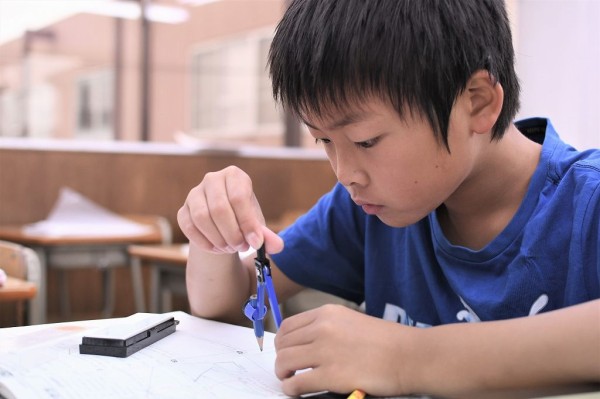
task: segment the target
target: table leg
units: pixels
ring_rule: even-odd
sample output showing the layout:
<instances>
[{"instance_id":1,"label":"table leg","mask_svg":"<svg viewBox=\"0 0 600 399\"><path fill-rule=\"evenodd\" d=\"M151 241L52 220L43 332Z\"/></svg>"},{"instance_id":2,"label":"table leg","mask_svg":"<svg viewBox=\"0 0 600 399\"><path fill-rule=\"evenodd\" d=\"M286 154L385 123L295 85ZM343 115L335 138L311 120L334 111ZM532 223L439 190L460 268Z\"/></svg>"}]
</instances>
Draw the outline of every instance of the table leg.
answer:
<instances>
[{"instance_id":1,"label":"table leg","mask_svg":"<svg viewBox=\"0 0 600 399\"><path fill-rule=\"evenodd\" d=\"M167 288L165 288L161 290L161 312L168 312L172 311L172 292Z\"/></svg>"},{"instance_id":2,"label":"table leg","mask_svg":"<svg viewBox=\"0 0 600 399\"><path fill-rule=\"evenodd\" d=\"M107 267L101 269L103 280L104 304L102 313L104 318L111 318L113 314L114 310L115 294L115 280L114 276L115 272L113 268Z\"/></svg>"},{"instance_id":3,"label":"table leg","mask_svg":"<svg viewBox=\"0 0 600 399\"><path fill-rule=\"evenodd\" d=\"M68 276L66 270L60 269L55 269L58 276L58 281L60 305L60 311L62 319L66 321L71 319L70 296L70 289Z\"/></svg>"},{"instance_id":4,"label":"table leg","mask_svg":"<svg viewBox=\"0 0 600 399\"><path fill-rule=\"evenodd\" d=\"M17 311L16 318L16 326L18 327L23 326L23 301L19 300L16 303L16 313Z\"/></svg>"},{"instance_id":5,"label":"table leg","mask_svg":"<svg viewBox=\"0 0 600 399\"><path fill-rule=\"evenodd\" d=\"M151 284L150 288L151 292L150 297L150 312L157 313L161 311L161 270L160 265L152 261L151 266Z\"/></svg>"},{"instance_id":6,"label":"table leg","mask_svg":"<svg viewBox=\"0 0 600 399\"><path fill-rule=\"evenodd\" d=\"M47 319L47 253L45 249L41 247L31 247L36 253L40 263L38 293L32 300L29 301L28 322L30 325L41 324L45 324Z\"/></svg>"},{"instance_id":7,"label":"table leg","mask_svg":"<svg viewBox=\"0 0 600 399\"><path fill-rule=\"evenodd\" d=\"M146 312L145 300L144 295L143 279L141 266L141 262L140 258L136 257L131 257L130 260L131 269L131 273L134 291L134 296L136 311L139 312Z\"/></svg>"}]
</instances>

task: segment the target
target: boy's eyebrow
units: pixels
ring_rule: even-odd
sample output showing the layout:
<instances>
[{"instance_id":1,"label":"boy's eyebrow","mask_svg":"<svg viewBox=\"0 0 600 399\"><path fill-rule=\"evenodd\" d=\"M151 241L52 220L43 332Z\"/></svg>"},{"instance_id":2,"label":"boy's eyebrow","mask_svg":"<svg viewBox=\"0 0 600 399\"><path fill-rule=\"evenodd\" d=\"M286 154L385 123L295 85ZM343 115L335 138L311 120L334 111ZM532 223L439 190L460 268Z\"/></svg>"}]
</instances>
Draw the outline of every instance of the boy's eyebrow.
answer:
<instances>
[{"instance_id":1,"label":"boy's eyebrow","mask_svg":"<svg viewBox=\"0 0 600 399\"><path fill-rule=\"evenodd\" d=\"M335 130L347 126L351 124L357 123L365 119L365 114L362 112L357 112L355 113L351 113L345 115L340 119L325 127L329 130ZM303 118L299 118L309 127L315 130L322 131L319 128L309 123Z\"/></svg>"}]
</instances>

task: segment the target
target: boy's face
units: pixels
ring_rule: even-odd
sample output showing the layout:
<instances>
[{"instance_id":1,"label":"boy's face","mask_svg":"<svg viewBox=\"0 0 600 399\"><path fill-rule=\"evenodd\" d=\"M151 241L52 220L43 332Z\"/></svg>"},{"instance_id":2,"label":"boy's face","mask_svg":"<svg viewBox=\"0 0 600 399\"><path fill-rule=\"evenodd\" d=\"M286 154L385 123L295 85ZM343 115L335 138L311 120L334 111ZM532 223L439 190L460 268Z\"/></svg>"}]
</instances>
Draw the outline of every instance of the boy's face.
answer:
<instances>
[{"instance_id":1,"label":"boy's face","mask_svg":"<svg viewBox=\"0 0 600 399\"><path fill-rule=\"evenodd\" d=\"M321 118L308 114L302 116L311 134L318 141L322 143L339 182L344 185L357 205L361 206L366 213L374 215L390 226L402 227L420 220L448 199L467 179L474 168L476 149L463 114L454 108L451 117L448 135L451 154L438 140L429 124L417 114L413 115L407 111L402 119L390 105L378 100L371 100L361 104L360 108L331 112Z\"/></svg>"}]
</instances>

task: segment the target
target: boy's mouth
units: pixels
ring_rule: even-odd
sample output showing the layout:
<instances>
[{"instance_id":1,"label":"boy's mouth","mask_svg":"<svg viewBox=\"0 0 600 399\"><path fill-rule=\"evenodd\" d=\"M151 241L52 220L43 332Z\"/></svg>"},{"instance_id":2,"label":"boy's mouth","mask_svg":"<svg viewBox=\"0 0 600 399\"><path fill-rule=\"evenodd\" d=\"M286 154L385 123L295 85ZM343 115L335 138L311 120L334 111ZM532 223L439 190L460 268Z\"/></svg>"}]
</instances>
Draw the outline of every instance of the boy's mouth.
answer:
<instances>
[{"instance_id":1,"label":"boy's mouth","mask_svg":"<svg viewBox=\"0 0 600 399\"><path fill-rule=\"evenodd\" d=\"M353 199L353 201L357 204L355 205L361 206L364 212L370 215L375 215L379 213L380 213L384 206L380 205L372 204L365 201L363 201L359 199Z\"/></svg>"},{"instance_id":2,"label":"boy's mouth","mask_svg":"<svg viewBox=\"0 0 600 399\"><path fill-rule=\"evenodd\" d=\"M364 212L370 215L376 215L382 211L383 207L384 206L378 205L369 204L365 204L361 206Z\"/></svg>"}]
</instances>

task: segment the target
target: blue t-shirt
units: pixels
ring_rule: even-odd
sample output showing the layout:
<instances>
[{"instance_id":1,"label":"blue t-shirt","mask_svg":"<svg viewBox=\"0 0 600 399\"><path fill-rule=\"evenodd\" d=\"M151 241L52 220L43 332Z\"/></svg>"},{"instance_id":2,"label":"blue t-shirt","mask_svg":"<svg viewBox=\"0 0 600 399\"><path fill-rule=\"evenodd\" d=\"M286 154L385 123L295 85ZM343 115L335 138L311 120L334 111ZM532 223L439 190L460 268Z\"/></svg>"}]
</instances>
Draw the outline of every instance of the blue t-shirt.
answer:
<instances>
[{"instance_id":1,"label":"blue t-shirt","mask_svg":"<svg viewBox=\"0 0 600 399\"><path fill-rule=\"evenodd\" d=\"M451 244L445 237L434 212L413 225L400 228L387 226L375 216L365 214L351 199L346 189L338 184L307 213L281 233L285 243L284 251L273 256L274 263L293 281L359 303L364 301L367 314L410 325L425 326L464 321L496 320L532 315L600 298L600 150L580 152L562 142L548 120L537 118L518 122L517 126L528 138L543 144L540 162L534 173L522 204L506 228L483 249L475 251Z\"/></svg>"}]
</instances>

